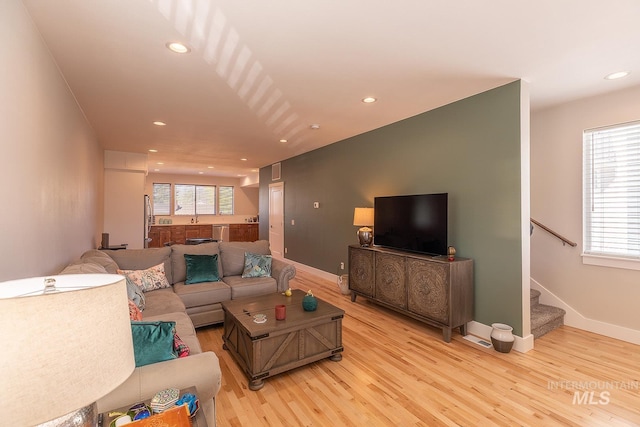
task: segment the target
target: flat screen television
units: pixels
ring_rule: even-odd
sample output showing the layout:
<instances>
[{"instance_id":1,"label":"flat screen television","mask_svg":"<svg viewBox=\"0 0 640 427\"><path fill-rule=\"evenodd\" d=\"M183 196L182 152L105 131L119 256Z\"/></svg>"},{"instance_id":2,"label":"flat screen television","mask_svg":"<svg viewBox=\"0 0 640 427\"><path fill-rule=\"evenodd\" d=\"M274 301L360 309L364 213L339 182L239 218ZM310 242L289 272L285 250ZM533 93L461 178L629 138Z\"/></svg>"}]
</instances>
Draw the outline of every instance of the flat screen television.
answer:
<instances>
[{"instance_id":1,"label":"flat screen television","mask_svg":"<svg viewBox=\"0 0 640 427\"><path fill-rule=\"evenodd\" d=\"M448 243L448 193L412 195L378 197L374 198L374 245L402 250L435 255L446 255Z\"/></svg>"}]
</instances>

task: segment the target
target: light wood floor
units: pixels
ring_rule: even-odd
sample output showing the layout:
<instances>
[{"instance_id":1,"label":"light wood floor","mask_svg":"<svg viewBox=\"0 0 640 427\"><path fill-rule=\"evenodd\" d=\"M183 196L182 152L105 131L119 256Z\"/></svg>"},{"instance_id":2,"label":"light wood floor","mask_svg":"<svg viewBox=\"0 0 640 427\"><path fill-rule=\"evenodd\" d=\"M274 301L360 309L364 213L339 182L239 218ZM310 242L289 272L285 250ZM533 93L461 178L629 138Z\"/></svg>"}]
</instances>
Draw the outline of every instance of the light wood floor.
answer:
<instances>
[{"instance_id":1,"label":"light wood floor","mask_svg":"<svg viewBox=\"0 0 640 427\"><path fill-rule=\"evenodd\" d=\"M535 341L535 349L525 354L514 352L504 354L477 346L455 333L451 344L443 343L440 331L384 309L361 298L353 303L339 292L337 284L299 270L291 287L312 291L316 296L344 309L346 313L343 322L343 359L338 362L324 360L266 380L264 388L256 392L249 390L246 378L228 352L222 349L222 325L199 329L198 336L204 350L212 350L219 356L222 372L222 386L217 399L217 426L470 426L513 425L623 426L640 425L640 346L630 344L565 326ZM593 392L590 403L585 398L585 393ZM576 391L583 400L573 402Z\"/></svg>"}]
</instances>

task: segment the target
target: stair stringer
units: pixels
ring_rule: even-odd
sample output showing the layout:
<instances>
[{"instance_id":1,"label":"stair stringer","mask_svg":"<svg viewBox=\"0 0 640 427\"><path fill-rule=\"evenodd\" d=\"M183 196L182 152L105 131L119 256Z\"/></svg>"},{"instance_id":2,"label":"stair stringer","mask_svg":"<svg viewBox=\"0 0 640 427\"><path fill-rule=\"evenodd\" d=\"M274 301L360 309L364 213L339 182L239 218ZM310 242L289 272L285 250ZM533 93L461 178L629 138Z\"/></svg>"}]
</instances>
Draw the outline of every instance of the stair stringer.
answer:
<instances>
[{"instance_id":1,"label":"stair stringer","mask_svg":"<svg viewBox=\"0 0 640 427\"><path fill-rule=\"evenodd\" d=\"M557 307L564 309L566 313L564 317L564 324L573 327L606 336L635 344L640 344L640 330L637 330L625 327L588 318L584 316L577 311L560 298L547 289L531 277L530 284L531 288L541 292L540 299L540 303Z\"/></svg>"}]
</instances>

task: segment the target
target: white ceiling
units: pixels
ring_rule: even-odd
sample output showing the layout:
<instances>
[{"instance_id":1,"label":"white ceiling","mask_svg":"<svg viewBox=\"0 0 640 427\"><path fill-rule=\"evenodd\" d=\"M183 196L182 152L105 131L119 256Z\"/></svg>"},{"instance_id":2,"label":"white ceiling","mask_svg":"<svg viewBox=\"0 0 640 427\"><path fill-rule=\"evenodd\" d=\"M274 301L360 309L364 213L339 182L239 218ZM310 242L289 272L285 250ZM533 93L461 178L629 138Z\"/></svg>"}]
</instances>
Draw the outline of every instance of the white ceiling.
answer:
<instances>
[{"instance_id":1,"label":"white ceiling","mask_svg":"<svg viewBox=\"0 0 640 427\"><path fill-rule=\"evenodd\" d=\"M227 176L249 175L258 168L385 125L521 78L529 82L532 109L640 84L640 0L397 0L90 0L23 0L104 149L143 153L156 148L159 153L149 154L150 171L215 174ZM183 41L193 50L184 56L172 53L165 46L168 41ZM619 69L632 71L625 79L609 81L602 77ZM365 95L379 98L373 105L360 102ZM168 123L165 127L153 126L155 119ZM310 124L320 124L319 130L311 130Z\"/></svg>"}]
</instances>

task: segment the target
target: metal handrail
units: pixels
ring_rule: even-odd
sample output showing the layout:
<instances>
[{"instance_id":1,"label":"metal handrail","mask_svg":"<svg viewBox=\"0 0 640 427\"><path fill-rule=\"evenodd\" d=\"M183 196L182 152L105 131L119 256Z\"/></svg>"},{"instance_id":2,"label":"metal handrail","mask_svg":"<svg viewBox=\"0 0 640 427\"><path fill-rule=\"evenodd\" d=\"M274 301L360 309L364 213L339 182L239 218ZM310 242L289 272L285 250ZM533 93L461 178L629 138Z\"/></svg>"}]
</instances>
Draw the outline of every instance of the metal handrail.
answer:
<instances>
[{"instance_id":1,"label":"metal handrail","mask_svg":"<svg viewBox=\"0 0 640 427\"><path fill-rule=\"evenodd\" d=\"M563 245L568 244L573 247L577 247L577 243L574 242L564 237L546 226L537 221L530 217L530 221L542 229L548 232L563 242Z\"/></svg>"}]
</instances>

